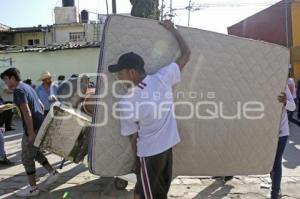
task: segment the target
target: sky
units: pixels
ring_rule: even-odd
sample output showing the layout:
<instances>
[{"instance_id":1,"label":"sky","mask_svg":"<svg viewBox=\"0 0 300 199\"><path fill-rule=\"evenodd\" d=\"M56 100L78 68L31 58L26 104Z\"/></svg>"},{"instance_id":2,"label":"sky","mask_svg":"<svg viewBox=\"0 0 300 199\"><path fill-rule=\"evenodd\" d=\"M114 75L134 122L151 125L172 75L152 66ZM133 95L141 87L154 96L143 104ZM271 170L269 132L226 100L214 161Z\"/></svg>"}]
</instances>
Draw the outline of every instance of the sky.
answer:
<instances>
[{"instance_id":1,"label":"sky","mask_svg":"<svg viewBox=\"0 0 300 199\"><path fill-rule=\"evenodd\" d=\"M191 0L193 6L201 9L190 13L190 26L193 27L227 34L227 27L232 25L258 12L279 1L280 0ZM44 25L50 25L54 23L54 16L53 11L55 6L61 6L61 0L0 0L0 23L13 27L20 27ZM172 0L172 7L179 10L175 10L175 16L174 20L176 24L188 26L188 10L182 8L189 6L189 0ZM91 12L106 14L106 0L75 0L76 5L79 6L79 11L85 9ZM130 13L131 5L129 0L117 0L117 13ZM170 0L165 0L166 8L165 6L165 11L169 11L170 7ZM109 13L111 13L111 0L108 0Z\"/></svg>"}]
</instances>

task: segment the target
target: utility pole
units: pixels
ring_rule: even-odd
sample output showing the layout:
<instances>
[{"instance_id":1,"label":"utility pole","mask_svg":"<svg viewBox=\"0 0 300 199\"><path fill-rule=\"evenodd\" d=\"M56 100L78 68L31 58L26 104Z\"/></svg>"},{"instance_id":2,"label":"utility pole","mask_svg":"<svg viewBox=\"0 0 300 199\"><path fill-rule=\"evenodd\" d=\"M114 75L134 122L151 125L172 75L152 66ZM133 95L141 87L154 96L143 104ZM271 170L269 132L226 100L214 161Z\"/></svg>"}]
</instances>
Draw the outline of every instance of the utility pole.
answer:
<instances>
[{"instance_id":1,"label":"utility pole","mask_svg":"<svg viewBox=\"0 0 300 199\"><path fill-rule=\"evenodd\" d=\"M117 13L116 6L116 0L112 0L112 10L113 14L116 14Z\"/></svg>"},{"instance_id":2,"label":"utility pole","mask_svg":"<svg viewBox=\"0 0 300 199\"><path fill-rule=\"evenodd\" d=\"M191 0L189 0L188 13L188 27L190 27L190 20L191 6Z\"/></svg>"},{"instance_id":3,"label":"utility pole","mask_svg":"<svg viewBox=\"0 0 300 199\"><path fill-rule=\"evenodd\" d=\"M162 0L161 11L161 21L163 21L164 17L163 19L164 15L164 0Z\"/></svg>"},{"instance_id":4,"label":"utility pole","mask_svg":"<svg viewBox=\"0 0 300 199\"><path fill-rule=\"evenodd\" d=\"M285 9L285 30L286 36L285 34L286 38L286 47L289 48L290 46L289 47L290 43L290 38L289 40L290 36L289 32L288 19L288 4L287 0L284 1Z\"/></svg>"},{"instance_id":5,"label":"utility pole","mask_svg":"<svg viewBox=\"0 0 300 199\"><path fill-rule=\"evenodd\" d=\"M80 8L80 3L79 5L80 1L78 0L77 2L78 16L78 21L81 22Z\"/></svg>"}]
</instances>

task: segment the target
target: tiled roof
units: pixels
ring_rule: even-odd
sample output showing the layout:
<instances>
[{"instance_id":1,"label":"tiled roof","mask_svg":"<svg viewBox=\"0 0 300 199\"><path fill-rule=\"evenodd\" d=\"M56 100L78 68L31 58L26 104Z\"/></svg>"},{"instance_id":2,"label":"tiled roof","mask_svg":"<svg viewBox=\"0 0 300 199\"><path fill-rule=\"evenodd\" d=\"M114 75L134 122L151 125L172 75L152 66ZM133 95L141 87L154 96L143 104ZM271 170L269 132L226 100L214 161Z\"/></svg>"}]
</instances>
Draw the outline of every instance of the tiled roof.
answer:
<instances>
[{"instance_id":1,"label":"tiled roof","mask_svg":"<svg viewBox=\"0 0 300 199\"><path fill-rule=\"evenodd\" d=\"M50 51L54 51L72 49L93 48L99 48L100 46L100 42L96 42L90 43L92 42L88 42L84 44L65 43L67 44L59 45L54 45L42 47L20 47L4 45L0 46L0 53L9 53L34 52L41 52L39 53Z\"/></svg>"},{"instance_id":2,"label":"tiled roof","mask_svg":"<svg viewBox=\"0 0 300 199\"><path fill-rule=\"evenodd\" d=\"M0 24L0 31L5 31L10 29L10 27L1 23Z\"/></svg>"}]
</instances>

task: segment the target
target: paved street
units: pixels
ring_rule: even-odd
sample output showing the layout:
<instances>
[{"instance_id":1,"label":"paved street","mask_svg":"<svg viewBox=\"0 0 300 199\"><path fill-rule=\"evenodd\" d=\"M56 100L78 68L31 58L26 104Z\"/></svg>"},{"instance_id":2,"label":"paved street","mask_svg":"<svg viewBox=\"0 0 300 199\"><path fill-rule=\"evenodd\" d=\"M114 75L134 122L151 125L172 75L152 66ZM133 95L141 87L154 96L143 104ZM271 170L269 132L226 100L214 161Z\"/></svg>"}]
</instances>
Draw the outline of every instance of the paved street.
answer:
<instances>
[{"instance_id":1,"label":"paved street","mask_svg":"<svg viewBox=\"0 0 300 199\"><path fill-rule=\"evenodd\" d=\"M42 183L45 178L45 170L37 163L39 168L37 173L40 178L40 187L42 191L40 196L35 198L41 198L45 199L52 198L70 198L74 199L85 198L92 199L104 198L111 199L116 198L121 199L126 198L130 198L132 195L133 184L129 183L126 190L121 191L114 189L114 181L111 179L102 179L89 173L87 168L83 165L78 165L67 162L62 170L58 170L62 173L60 180L51 187L46 187ZM173 181L169 195L169 198L232 198L247 198L251 199L260 198L265 198L268 191L267 187L269 186L270 180L267 176L237 176L231 181L225 183L221 180L213 180L208 177L181 177L177 178ZM20 142L22 134L20 121L16 122L18 130L5 134L6 148L9 159L17 162L16 166L6 168L0 167L0 198L16 198L13 193L18 189L26 184L26 177L20 161ZM292 122L291 127L291 134L290 141L286 149L283 165L284 165L282 186L283 198L300 198L300 128ZM50 154L46 154L50 161L57 169L62 161L60 157Z\"/></svg>"}]
</instances>

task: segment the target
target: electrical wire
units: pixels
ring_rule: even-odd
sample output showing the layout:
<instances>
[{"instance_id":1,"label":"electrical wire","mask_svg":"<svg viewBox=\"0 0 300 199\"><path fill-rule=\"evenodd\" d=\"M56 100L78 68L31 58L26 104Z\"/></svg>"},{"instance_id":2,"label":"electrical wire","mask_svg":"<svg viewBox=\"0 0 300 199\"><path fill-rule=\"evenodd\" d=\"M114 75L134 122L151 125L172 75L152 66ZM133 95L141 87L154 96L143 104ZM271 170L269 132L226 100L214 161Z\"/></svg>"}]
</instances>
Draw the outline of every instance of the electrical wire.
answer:
<instances>
[{"instance_id":1,"label":"electrical wire","mask_svg":"<svg viewBox=\"0 0 300 199\"><path fill-rule=\"evenodd\" d=\"M222 3L214 2L216 3L206 2L200 2L196 0L195 0L190 4L193 6L189 7L189 2L186 2L186 6L181 5L183 6L171 7L165 7L167 11L169 9L170 11L168 12L179 10L187 10L191 9L191 11L195 11L200 10L207 8L223 8L227 9L229 8L248 7L271 7L269 6L278 7L287 7L291 4L290 3L289 1L279 2L272 1L264 2L245 2L231 3L233 2Z\"/></svg>"}]
</instances>

